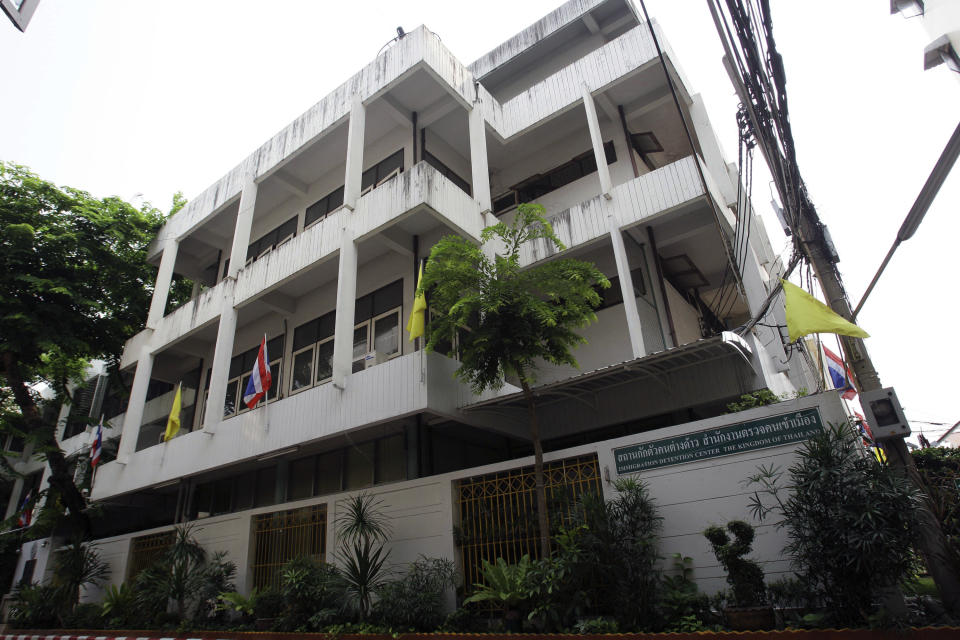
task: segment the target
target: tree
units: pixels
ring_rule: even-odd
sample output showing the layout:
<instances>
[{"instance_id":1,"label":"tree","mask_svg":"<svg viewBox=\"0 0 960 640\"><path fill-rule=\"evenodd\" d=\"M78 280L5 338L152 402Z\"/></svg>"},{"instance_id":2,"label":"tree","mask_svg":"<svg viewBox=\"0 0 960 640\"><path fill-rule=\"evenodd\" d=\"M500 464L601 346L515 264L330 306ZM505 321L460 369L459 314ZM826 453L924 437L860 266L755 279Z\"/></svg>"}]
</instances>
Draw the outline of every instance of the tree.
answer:
<instances>
[{"instance_id":1,"label":"tree","mask_svg":"<svg viewBox=\"0 0 960 640\"><path fill-rule=\"evenodd\" d=\"M475 393L501 388L507 376L518 380L527 403L531 438L535 455L536 498L542 557L549 556L550 541L541 443L533 388L539 361L577 367L572 351L586 340L575 331L596 320L595 311L601 300L598 288L611 286L606 277L592 264L574 259L556 259L523 270L520 264L520 249L527 242L544 241L557 250L565 249L544 217L544 208L536 204L520 204L512 225L502 222L484 229L481 238L485 246L496 246L503 251L490 257L479 248L460 236L445 236L432 249L419 289L429 294L431 307L439 313L431 319L428 350L459 338L459 366L455 376L471 385Z\"/></svg>"},{"instance_id":2,"label":"tree","mask_svg":"<svg viewBox=\"0 0 960 640\"><path fill-rule=\"evenodd\" d=\"M49 183L22 166L0 162L0 361L0 373L20 412L15 427L33 441L35 452L45 457L50 469L48 504L61 503L74 530L86 532L90 526L84 513L85 503L73 480L55 436L56 426L43 420L33 385L44 381L64 397L68 380L80 377L89 358L117 359L125 339L142 328L152 292L155 270L145 262L146 249L163 222L163 214L146 204L140 211L117 197L97 199L86 192Z\"/></svg>"}]
</instances>

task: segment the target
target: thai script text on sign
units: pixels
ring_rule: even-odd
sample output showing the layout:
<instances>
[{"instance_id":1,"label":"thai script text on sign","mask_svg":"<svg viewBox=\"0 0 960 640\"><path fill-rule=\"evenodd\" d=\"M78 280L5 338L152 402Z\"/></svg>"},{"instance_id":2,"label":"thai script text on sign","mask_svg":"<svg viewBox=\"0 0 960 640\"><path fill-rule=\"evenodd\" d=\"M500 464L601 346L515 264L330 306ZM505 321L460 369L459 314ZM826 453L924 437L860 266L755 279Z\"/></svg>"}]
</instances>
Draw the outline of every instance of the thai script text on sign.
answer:
<instances>
[{"instance_id":1,"label":"thai script text on sign","mask_svg":"<svg viewBox=\"0 0 960 640\"><path fill-rule=\"evenodd\" d=\"M614 449L617 474L623 474L739 453L797 442L807 439L822 429L822 422L818 408L812 408L791 413L778 415L710 430Z\"/></svg>"}]
</instances>

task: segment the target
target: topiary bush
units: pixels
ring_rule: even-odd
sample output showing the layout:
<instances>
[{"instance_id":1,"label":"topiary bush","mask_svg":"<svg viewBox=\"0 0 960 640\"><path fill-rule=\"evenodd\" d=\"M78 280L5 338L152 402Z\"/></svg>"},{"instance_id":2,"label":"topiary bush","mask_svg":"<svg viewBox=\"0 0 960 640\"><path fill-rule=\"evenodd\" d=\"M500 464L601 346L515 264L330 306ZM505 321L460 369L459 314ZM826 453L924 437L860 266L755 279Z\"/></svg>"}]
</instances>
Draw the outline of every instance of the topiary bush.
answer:
<instances>
[{"instance_id":1,"label":"topiary bush","mask_svg":"<svg viewBox=\"0 0 960 640\"><path fill-rule=\"evenodd\" d=\"M732 587L734 607L755 607L766 603L766 590L763 571L757 563L743 557L751 551L754 537L754 529L748 522L735 520L728 523L725 530L717 525L709 527L704 531L704 535L711 544L714 554L727 573L727 581ZM728 530L734 536L732 541L727 534Z\"/></svg>"}]
</instances>

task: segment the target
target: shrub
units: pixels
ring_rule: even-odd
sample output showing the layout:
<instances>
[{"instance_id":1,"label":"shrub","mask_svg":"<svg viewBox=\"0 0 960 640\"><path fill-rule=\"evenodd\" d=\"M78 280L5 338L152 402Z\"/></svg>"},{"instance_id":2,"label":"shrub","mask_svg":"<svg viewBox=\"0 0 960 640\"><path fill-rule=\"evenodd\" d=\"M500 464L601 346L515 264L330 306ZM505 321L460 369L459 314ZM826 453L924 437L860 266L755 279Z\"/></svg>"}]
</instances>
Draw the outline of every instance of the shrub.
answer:
<instances>
[{"instance_id":1,"label":"shrub","mask_svg":"<svg viewBox=\"0 0 960 640\"><path fill-rule=\"evenodd\" d=\"M606 504L601 497L587 494L583 497L583 533L580 539L582 554L578 563L575 580L580 581L580 589L592 596L589 608L593 614L615 618L623 631L655 628L660 627L656 607L658 597L659 573L657 569L659 534L662 519L657 514L656 508L645 485L630 478L620 478L615 484L618 495Z\"/></svg>"},{"instance_id":2,"label":"shrub","mask_svg":"<svg viewBox=\"0 0 960 640\"><path fill-rule=\"evenodd\" d=\"M673 574L667 574L662 577L659 606L665 629L669 631L689 631L691 618L703 622L711 617L709 597L699 592L696 582L692 578L692 559L676 552L673 556Z\"/></svg>"},{"instance_id":3,"label":"shrub","mask_svg":"<svg viewBox=\"0 0 960 640\"><path fill-rule=\"evenodd\" d=\"M752 607L766 603L766 591L763 571L756 562L743 557L751 551L754 535L754 528L744 521L734 520L727 524L726 531L718 526L711 526L704 531L704 535L711 544L714 554L727 573L727 581L732 587L734 602L736 607ZM727 531L734 535L734 541L730 540Z\"/></svg>"},{"instance_id":4,"label":"shrub","mask_svg":"<svg viewBox=\"0 0 960 640\"><path fill-rule=\"evenodd\" d=\"M752 500L753 514L762 520L772 513L779 515L788 533L787 552L795 569L815 597L819 598L829 610L834 623L862 623L869 618L872 604L883 591L899 583L910 571L912 564L912 545L918 525L919 495L899 472L864 453L856 435L847 424L829 426L806 442L798 452L799 460L788 471L789 493L783 485L783 473L774 467L762 468L749 480L759 487Z\"/></svg>"},{"instance_id":5,"label":"shrub","mask_svg":"<svg viewBox=\"0 0 960 640\"><path fill-rule=\"evenodd\" d=\"M358 494L347 501L343 510L336 520L337 534L339 541L339 554L343 569L342 575L345 586L346 603L363 621L369 615L374 595L386 581L388 576L387 562L389 555L383 544L390 535L390 525L381 508L381 503L369 494Z\"/></svg>"},{"instance_id":6,"label":"shrub","mask_svg":"<svg viewBox=\"0 0 960 640\"><path fill-rule=\"evenodd\" d=\"M299 630L315 630L331 622L336 614L343 608L345 585L341 574L337 568L325 563L320 563L309 557L303 556L291 560L282 567L280 593L284 603L284 608L277 626L282 630L288 631Z\"/></svg>"},{"instance_id":7,"label":"shrub","mask_svg":"<svg viewBox=\"0 0 960 640\"><path fill-rule=\"evenodd\" d=\"M62 620L63 628L72 629L101 629L104 625L104 618L101 605L94 603L82 603L76 605L72 611L64 615Z\"/></svg>"},{"instance_id":8,"label":"shrub","mask_svg":"<svg viewBox=\"0 0 960 640\"><path fill-rule=\"evenodd\" d=\"M129 628L135 625L143 619L135 591L128 583L122 583L119 587L112 585L107 586L101 606L103 616L109 628Z\"/></svg>"},{"instance_id":9,"label":"shrub","mask_svg":"<svg viewBox=\"0 0 960 640\"><path fill-rule=\"evenodd\" d=\"M374 606L374 618L382 624L394 628L413 629L419 631L433 631L444 621L444 595L455 586L456 572L453 561L446 559L421 557L409 566L407 573L402 578L386 583L377 592L378 599Z\"/></svg>"},{"instance_id":10,"label":"shrub","mask_svg":"<svg viewBox=\"0 0 960 640\"><path fill-rule=\"evenodd\" d=\"M280 590L274 587L269 587L263 591L259 592L253 604L253 615L255 619L271 619L280 617L285 609L286 603L283 595Z\"/></svg>"},{"instance_id":11,"label":"shrub","mask_svg":"<svg viewBox=\"0 0 960 640\"><path fill-rule=\"evenodd\" d=\"M31 629L53 628L58 626L59 605L56 586L48 585L42 585L32 584L23 586L15 592L16 602L11 609L10 622L14 628Z\"/></svg>"}]
</instances>

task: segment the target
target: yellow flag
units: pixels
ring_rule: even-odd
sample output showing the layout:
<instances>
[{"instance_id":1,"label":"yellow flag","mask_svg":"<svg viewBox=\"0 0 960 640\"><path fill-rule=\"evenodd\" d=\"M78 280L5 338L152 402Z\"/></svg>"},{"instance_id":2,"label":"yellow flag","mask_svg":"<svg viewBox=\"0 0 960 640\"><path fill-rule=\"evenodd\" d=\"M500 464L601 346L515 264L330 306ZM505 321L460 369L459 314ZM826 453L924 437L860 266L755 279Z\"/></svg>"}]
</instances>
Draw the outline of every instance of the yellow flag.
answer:
<instances>
[{"instance_id":1,"label":"yellow flag","mask_svg":"<svg viewBox=\"0 0 960 640\"><path fill-rule=\"evenodd\" d=\"M180 428L181 394L182 383L178 385L169 417L167 423L164 438L165 443L176 436Z\"/></svg>"},{"instance_id":2,"label":"yellow flag","mask_svg":"<svg viewBox=\"0 0 960 640\"><path fill-rule=\"evenodd\" d=\"M785 295L786 317L790 340L794 341L806 335L813 333L831 333L863 338L869 337L868 333L858 326L846 320L827 306L799 287L781 279Z\"/></svg>"},{"instance_id":3,"label":"yellow flag","mask_svg":"<svg viewBox=\"0 0 960 640\"><path fill-rule=\"evenodd\" d=\"M425 325L425 313L427 306L424 293L416 293L415 295L413 307L410 314L406 328L409 334L409 341L413 341L415 338L423 336ZM417 281L418 286L422 278L422 272L423 268L421 263L419 270Z\"/></svg>"}]
</instances>

